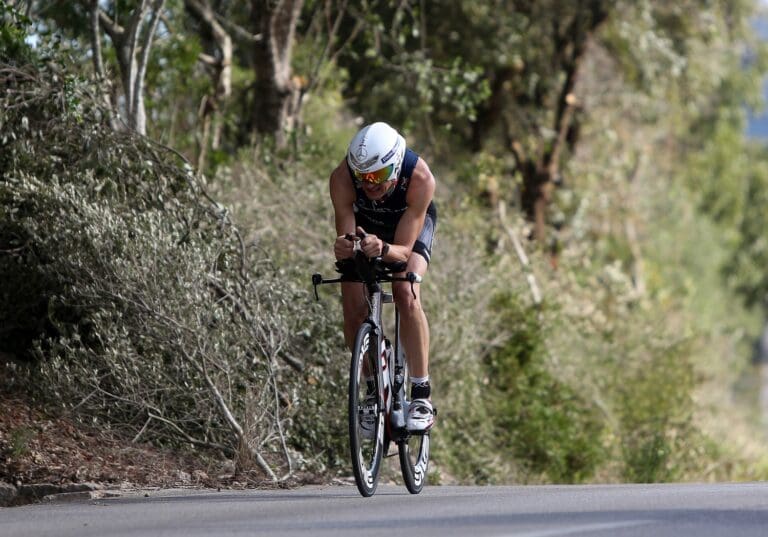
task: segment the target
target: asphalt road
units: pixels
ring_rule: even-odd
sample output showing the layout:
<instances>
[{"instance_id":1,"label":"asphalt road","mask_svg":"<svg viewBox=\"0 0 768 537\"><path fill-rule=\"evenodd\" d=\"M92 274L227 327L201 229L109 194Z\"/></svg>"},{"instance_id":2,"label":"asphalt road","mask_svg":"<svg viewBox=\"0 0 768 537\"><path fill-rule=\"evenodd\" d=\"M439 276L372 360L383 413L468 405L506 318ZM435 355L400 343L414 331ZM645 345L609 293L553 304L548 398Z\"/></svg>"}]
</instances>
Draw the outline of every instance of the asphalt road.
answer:
<instances>
[{"instance_id":1,"label":"asphalt road","mask_svg":"<svg viewBox=\"0 0 768 537\"><path fill-rule=\"evenodd\" d=\"M306 487L295 490L224 492L165 491L136 496L75 503L55 503L0 509L0 537L133 536L137 537L258 536L280 536L345 537L393 535L428 537L507 537L612 536L621 537L652 536L740 537L768 535L768 483L743 484L469 487L427 487L420 496L411 496L401 487L381 486L374 498L362 499L353 486Z\"/></svg>"}]
</instances>

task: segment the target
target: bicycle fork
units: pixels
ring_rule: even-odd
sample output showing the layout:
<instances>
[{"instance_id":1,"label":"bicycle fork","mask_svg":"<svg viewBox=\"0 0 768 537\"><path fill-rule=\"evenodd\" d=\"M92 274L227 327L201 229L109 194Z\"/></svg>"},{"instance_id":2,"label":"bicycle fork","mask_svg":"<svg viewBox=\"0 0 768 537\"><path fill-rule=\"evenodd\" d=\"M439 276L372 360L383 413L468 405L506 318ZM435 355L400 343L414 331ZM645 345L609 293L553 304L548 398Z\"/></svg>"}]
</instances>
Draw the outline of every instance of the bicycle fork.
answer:
<instances>
[{"instance_id":1,"label":"bicycle fork","mask_svg":"<svg viewBox=\"0 0 768 537\"><path fill-rule=\"evenodd\" d=\"M394 366L393 400L392 409L390 415L390 425L393 432L400 438L407 435L404 404L404 397L403 388L405 381L405 371L399 333L400 324L399 311L395 307L395 347L392 352L393 359L390 367Z\"/></svg>"}]
</instances>

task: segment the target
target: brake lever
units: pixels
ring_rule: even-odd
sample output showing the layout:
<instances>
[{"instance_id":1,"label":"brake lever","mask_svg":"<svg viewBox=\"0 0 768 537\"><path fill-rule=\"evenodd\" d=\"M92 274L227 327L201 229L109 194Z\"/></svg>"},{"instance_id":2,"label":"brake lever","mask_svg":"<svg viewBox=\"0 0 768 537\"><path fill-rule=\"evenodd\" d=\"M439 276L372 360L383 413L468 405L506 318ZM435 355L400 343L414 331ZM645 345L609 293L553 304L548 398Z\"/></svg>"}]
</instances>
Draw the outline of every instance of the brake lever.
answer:
<instances>
[{"instance_id":1,"label":"brake lever","mask_svg":"<svg viewBox=\"0 0 768 537\"><path fill-rule=\"evenodd\" d=\"M316 287L322 283L322 275L318 273L316 273L312 275L312 280L314 292L316 299L316 301L319 301L319 295Z\"/></svg>"},{"instance_id":2,"label":"brake lever","mask_svg":"<svg viewBox=\"0 0 768 537\"><path fill-rule=\"evenodd\" d=\"M406 279L410 284L412 294L414 299L417 298L415 293L414 286L415 283L422 283L422 278L419 274L412 272L408 272L406 275Z\"/></svg>"}]
</instances>

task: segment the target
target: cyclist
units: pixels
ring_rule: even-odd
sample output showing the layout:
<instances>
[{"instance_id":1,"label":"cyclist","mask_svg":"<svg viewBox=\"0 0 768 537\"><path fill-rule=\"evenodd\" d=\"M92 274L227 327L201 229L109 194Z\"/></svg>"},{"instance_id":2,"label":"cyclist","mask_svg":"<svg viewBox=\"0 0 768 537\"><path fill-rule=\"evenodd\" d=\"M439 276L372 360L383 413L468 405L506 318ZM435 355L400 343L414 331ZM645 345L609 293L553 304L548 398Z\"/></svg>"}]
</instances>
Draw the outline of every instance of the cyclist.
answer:
<instances>
[{"instance_id":1,"label":"cyclist","mask_svg":"<svg viewBox=\"0 0 768 537\"><path fill-rule=\"evenodd\" d=\"M437 217L433 199L435 180L426 162L406 146L405 139L393 128L382 121L364 127L351 139L346 156L332 173L330 179L330 194L334 210L337 236L334 246L336 260L352 258L354 242L345 238L349 234L365 234L360 245L367 257L381 256L386 263L407 262L406 272L411 271L423 276L429 264ZM411 402L407 418L407 428L411 431L426 432L434 425L434 416L428 367L429 329L427 320L421 305L419 285L414 287L415 299L407 282L393 282L393 295L401 317L401 340L407 357L411 384ZM345 341L352 349L357 331L367 315L366 294L362 283L344 282L342 288Z\"/></svg>"}]
</instances>

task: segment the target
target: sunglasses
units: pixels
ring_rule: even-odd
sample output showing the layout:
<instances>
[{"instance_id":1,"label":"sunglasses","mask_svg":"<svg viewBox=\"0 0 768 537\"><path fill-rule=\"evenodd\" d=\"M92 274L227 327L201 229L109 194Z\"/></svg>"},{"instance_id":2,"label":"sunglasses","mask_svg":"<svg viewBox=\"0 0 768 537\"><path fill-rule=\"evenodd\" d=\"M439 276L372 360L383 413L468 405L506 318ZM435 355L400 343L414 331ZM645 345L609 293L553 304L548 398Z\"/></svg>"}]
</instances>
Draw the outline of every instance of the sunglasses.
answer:
<instances>
[{"instance_id":1,"label":"sunglasses","mask_svg":"<svg viewBox=\"0 0 768 537\"><path fill-rule=\"evenodd\" d=\"M354 171L354 176L358 182L364 182L372 184L379 184L383 183L389 179L394 167L394 163L373 172L362 172Z\"/></svg>"}]
</instances>

